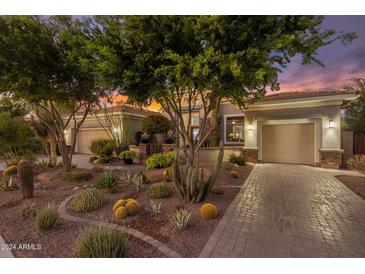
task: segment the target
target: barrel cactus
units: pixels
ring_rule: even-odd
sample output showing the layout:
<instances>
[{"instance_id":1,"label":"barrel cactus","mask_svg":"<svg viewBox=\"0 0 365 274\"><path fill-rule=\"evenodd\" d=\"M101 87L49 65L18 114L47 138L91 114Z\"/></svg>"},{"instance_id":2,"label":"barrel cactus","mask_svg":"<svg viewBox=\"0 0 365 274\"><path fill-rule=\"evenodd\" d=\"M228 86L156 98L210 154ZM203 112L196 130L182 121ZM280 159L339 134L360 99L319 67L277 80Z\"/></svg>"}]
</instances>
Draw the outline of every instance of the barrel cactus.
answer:
<instances>
[{"instance_id":1,"label":"barrel cactus","mask_svg":"<svg viewBox=\"0 0 365 274\"><path fill-rule=\"evenodd\" d=\"M200 209L200 215L203 220L208 220L216 218L218 211L216 206L210 203L206 203L202 205Z\"/></svg>"},{"instance_id":2,"label":"barrel cactus","mask_svg":"<svg viewBox=\"0 0 365 274\"><path fill-rule=\"evenodd\" d=\"M32 164L30 161L26 160L22 160L18 163L17 170L17 175L20 181L20 183L22 191L23 199L33 198L34 183L33 172Z\"/></svg>"},{"instance_id":3,"label":"barrel cactus","mask_svg":"<svg viewBox=\"0 0 365 274\"><path fill-rule=\"evenodd\" d=\"M115 212L119 207L124 206L125 206L126 202L125 200L121 199L119 200L117 200L114 205L113 208L113 213L115 213Z\"/></svg>"},{"instance_id":4,"label":"barrel cactus","mask_svg":"<svg viewBox=\"0 0 365 274\"><path fill-rule=\"evenodd\" d=\"M17 167L15 166L11 166L7 167L4 171L4 175L7 176L11 176L15 174L17 174Z\"/></svg>"},{"instance_id":5,"label":"barrel cactus","mask_svg":"<svg viewBox=\"0 0 365 274\"><path fill-rule=\"evenodd\" d=\"M121 206L119 207L115 210L114 215L115 219L121 220L122 219L126 218L128 215L128 211L126 207L125 206Z\"/></svg>"},{"instance_id":6,"label":"barrel cactus","mask_svg":"<svg viewBox=\"0 0 365 274\"><path fill-rule=\"evenodd\" d=\"M141 207L139 203L136 201L130 200L132 201L128 201L125 206L128 212L128 215L131 216L137 215L140 210Z\"/></svg>"}]
</instances>

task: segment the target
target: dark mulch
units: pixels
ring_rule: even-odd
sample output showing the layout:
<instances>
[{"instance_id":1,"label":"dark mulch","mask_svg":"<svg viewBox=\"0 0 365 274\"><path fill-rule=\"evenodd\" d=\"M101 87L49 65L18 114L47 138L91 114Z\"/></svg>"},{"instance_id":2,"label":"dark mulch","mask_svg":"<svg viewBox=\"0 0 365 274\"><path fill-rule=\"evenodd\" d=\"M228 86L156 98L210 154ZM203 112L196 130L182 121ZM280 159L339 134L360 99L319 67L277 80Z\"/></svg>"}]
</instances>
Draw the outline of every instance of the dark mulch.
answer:
<instances>
[{"instance_id":1,"label":"dark mulch","mask_svg":"<svg viewBox=\"0 0 365 274\"><path fill-rule=\"evenodd\" d=\"M24 201L21 198L21 192L19 189L14 191L4 192L0 192L0 233L4 238L7 244L17 249L12 251L16 257L54 257L61 258L74 256L74 249L75 243L80 232L84 226L80 224L59 219L56 227L51 230L43 232L37 230L34 217L24 218L21 214L21 209ZM62 171L59 167L53 169L45 169L41 177L42 181L38 181L34 196L29 202L34 203L37 208L41 208L47 204L52 203L58 205L67 197L79 191L74 188L82 189L95 183L97 177L97 173L93 172L94 177L91 181L72 182L63 180L62 175ZM129 237L129 246L127 252L127 257L163 257L163 255L151 246L140 240L133 237ZM44 178L51 179L43 182Z\"/></svg>"},{"instance_id":2,"label":"dark mulch","mask_svg":"<svg viewBox=\"0 0 365 274\"><path fill-rule=\"evenodd\" d=\"M365 199L365 177L355 176L337 175L339 176L335 176L350 189L358 195L364 199Z\"/></svg>"},{"instance_id":3,"label":"dark mulch","mask_svg":"<svg viewBox=\"0 0 365 274\"><path fill-rule=\"evenodd\" d=\"M215 220L206 221L202 220L199 215L199 209L202 204L191 204L184 202L179 199L178 194L174 191L171 196L160 200L162 204L162 215L155 216L149 212L150 203L151 199L142 191L137 193L131 185L123 187L122 193L113 193L115 194L106 193L107 202L101 209L84 214L78 214L74 213L69 210L69 214L90 218L97 220L117 223L140 230L140 231L157 239L185 257L197 257L217 225L239 190L239 188L230 186L241 186L251 171L251 166L237 168L239 175L239 179L230 178L227 170L221 169L218 181L216 185L223 187L225 191L223 195L210 194L206 202L214 203L218 209L218 216ZM112 207L115 201L121 198L134 198L138 200L142 206L142 210L138 216L128 218L122 221L117 221L113 219L112 212ZM176 230L170 222L169 218L174 210L182 207L191 212L191 218L190 225L186 230L180 231ZM148 178L153 179L152 177L161 177L163 170L149 171ZM167 183L172 188L172 182ZM154 176L149 173L152 172Z\"/></svg>"}]
</instances>

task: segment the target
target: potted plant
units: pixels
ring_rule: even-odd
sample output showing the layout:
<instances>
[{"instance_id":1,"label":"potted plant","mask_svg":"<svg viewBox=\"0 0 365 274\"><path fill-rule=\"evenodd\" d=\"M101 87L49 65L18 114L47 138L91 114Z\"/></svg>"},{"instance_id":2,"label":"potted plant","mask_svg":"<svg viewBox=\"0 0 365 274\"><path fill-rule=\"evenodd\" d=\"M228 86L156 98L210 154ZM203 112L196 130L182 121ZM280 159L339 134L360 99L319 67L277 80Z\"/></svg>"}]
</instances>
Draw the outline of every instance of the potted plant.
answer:
<instances>
[{"instance_id":1,"label":"potted plant","mask_svg":"<svg viewBox=\"0 0 365 274\"><path fill-rule=\"evenodd\" d=\"M164 141L166 145L167 144L173 144L174 142L174 137L175 139L174 132L171 130L170 130L166 133L166 137Z\"/></svg>"},{"instance_id":2,"label":"potted plant","mask_svg":"<svg viewBox=\"0 0 365 274\"><path fill-rule=\"evenodd\" d=\"M136 153L133 151L127 150L122 152L121 152L118 158L124 161L124 164L128 165L133 164L133 160L136 156Z\"/></svg>"},{"instance_id":3,"label":"potted plant","mask_svg":"<svg viewBox=\"0 0 365 274\"><path fill-rule=\"evenodd\" d=\"M150 141L150 135L146 132L144 132L141 137L141 143L146 144L148 144Z\"/></svg>"}]
</instances>

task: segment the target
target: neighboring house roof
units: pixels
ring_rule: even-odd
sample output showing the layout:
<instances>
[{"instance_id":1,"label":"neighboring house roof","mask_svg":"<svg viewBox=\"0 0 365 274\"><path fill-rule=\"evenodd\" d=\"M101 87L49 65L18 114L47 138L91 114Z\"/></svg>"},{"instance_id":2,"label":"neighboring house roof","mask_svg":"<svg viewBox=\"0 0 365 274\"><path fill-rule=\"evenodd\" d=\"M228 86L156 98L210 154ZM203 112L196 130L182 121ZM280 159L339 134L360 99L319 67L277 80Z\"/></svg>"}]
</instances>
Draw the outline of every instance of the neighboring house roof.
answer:
<instances>
[{"instance_id":1,"label":"neighboring house roof","mask_svg":"<svg viewBox=\"0 0 365 274\"><path fill-rule=\"evenodd\" d=\"M108 112L119 112L126 113L131 115L144 116L155 115L160 113L158 112L153 111L149 110L146 110L136 106L124 104L120 104L122 105L112 106L107 108ZM94 113L98 113L102 114L104 113L104 109L102 108L100 109L93 109L92 112ZM83 112L80 112L76 114L78 115L82 115Z\"/></svg>"},{"instance_id":2,"label":"neighboring house roof","mask_svg":"<svg viewBox=\"0 0 365 274\"><path fill-rule=\"evenodd\" d=\"M304 91L300 92L283 92L271 93L267 95L263 98L254 102L249 104L248 107L249 110L259 110L280 108L291 107L289 108L329 105L342 105L344 102L356 99L357 95L353 92L345 91Z\"/></svg>"},{"instance_id":3,"label":"neighboring house roof","mask_svg":"<svg viewBox=\"0 0 365 274\"><path fill-rule=\"evenodd\" d=\"M291 92L279 92L275 93L275 92L268 94L263 98L259 100L259 102L274 101L279 100L283 100L298 99L316 97L326 96L343 95L355 95L355 93L354 92L344 91L337 91L333 90L335 91L311 91Z\"/></svg>"}]
</instances>

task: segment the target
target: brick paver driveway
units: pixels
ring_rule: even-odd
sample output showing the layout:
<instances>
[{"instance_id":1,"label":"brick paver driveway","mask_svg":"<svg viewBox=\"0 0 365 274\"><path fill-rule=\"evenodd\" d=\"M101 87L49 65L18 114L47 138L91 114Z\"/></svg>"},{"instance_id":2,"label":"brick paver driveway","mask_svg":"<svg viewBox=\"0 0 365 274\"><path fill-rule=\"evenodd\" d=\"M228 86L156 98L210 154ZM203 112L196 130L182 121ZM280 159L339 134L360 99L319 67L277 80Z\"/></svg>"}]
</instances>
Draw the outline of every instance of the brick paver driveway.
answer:
<instances>
[{"instance_id":1,"label":"brick paver driveway","mask_svg":"<svg viewBox=\"0 0 365 274\"><path fill-rule=\"evenodd\" d=\"M365 257L365 201L351 191L334 177L336 172L306 166L275 164L257 164L241 190L206 245L200 256L205 257Z\"/></svg>"}]
</instances>

